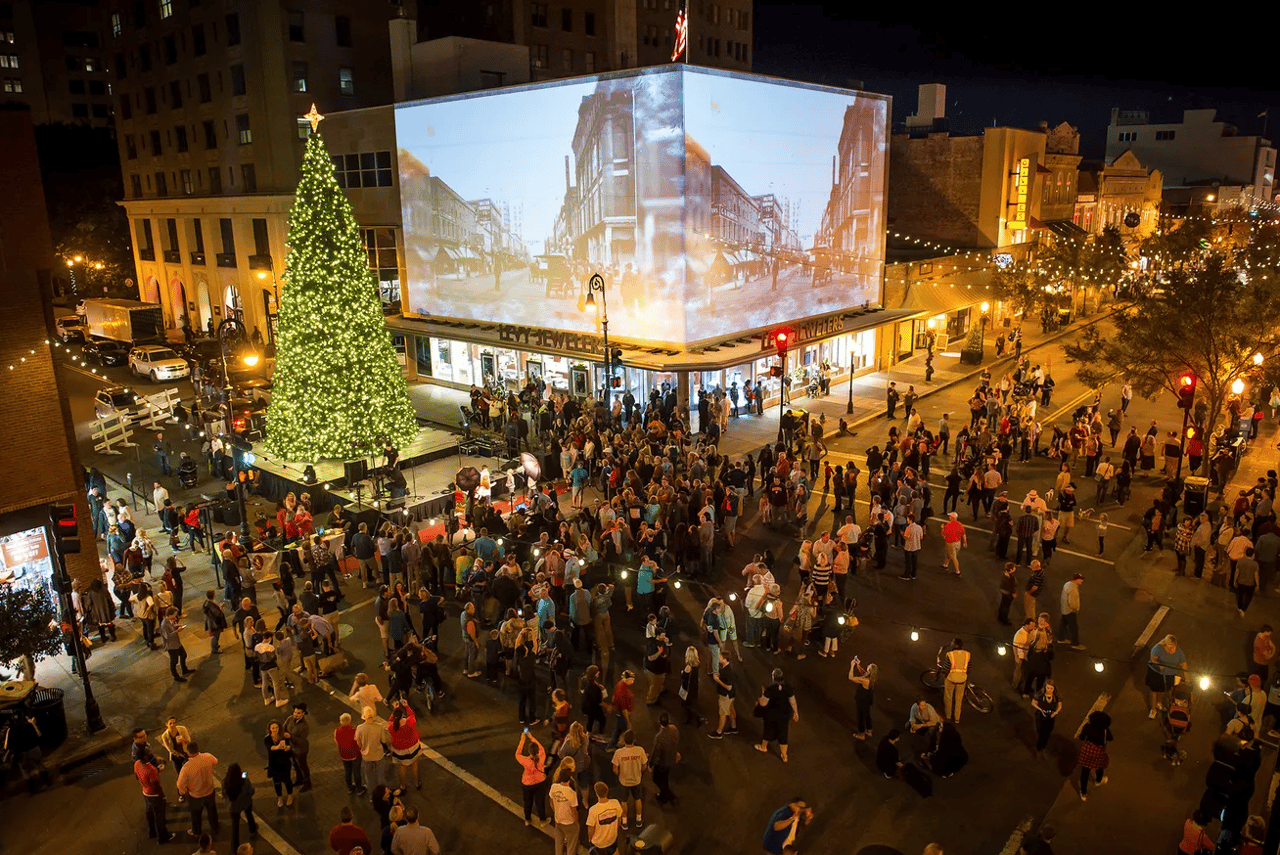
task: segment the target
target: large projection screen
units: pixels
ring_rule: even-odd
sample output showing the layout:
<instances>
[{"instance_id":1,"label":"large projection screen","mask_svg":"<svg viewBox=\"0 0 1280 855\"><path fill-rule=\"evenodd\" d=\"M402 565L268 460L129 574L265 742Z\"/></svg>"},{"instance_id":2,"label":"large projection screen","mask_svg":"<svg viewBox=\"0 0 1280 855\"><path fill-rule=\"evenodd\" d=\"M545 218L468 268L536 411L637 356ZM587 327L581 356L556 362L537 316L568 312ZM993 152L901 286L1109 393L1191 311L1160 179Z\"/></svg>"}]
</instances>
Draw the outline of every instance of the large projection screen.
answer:
<instances>
[{"instance_id":1,"label":"large projection screen","mask_svg":"<svg viewBox=\"0 0 1280 855\"><path fill-rule=\"evenodd\" d=\"M887 98L674 66L397 106L396 115L410 312L424 315L590 333L599 332L600 309L584 310L583 283L597 271L607 282L610 332L624 339L682 345L879 301L882 264Z\"/></svg>"}]
</instances>

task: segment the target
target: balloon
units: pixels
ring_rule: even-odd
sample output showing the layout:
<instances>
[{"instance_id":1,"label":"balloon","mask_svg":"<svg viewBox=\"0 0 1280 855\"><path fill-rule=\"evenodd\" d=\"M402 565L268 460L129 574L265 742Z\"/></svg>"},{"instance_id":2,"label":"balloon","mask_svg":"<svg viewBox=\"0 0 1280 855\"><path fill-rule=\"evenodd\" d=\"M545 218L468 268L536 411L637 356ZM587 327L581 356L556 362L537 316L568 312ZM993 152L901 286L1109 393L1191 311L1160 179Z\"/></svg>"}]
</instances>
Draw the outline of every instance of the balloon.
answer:
<instances>
[{"instance_id":1,"label":"balloon","mask_svg":"<svg viewBox=\"0 0 1280 855\"><path fill-rule=\"evenodd\" d=\"M524 471L532 481L536 481L540 478L541 470L540 462L534 454L527 452L521 452L520 458Z\"/></svg>"},{"instance_id":2,"label":"balloon","mask_svg":"<svg viewBox=\"0 0 1280 855\"><path fill-rule=\"evenodd\" d=\"M468 466L460 469L457 473L454 480L458 487L465 492L469 492L475 489L479 486L481 479L480 472L474 467Z\"/></svg>"}]
</instances>

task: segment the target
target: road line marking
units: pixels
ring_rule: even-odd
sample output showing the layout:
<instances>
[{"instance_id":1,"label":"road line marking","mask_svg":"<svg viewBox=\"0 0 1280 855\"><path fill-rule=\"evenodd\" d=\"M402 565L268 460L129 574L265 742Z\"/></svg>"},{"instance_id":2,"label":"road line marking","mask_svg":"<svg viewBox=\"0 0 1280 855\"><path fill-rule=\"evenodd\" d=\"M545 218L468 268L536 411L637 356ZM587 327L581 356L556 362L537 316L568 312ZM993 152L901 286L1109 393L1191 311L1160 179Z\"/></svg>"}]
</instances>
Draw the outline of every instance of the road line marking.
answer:
<instances>
[{"instance_id":1,"label":"road line marking","mask_svg":"<svg viewBox=\"0 0 1280 855\"><path fill-rule=\"evenodd\" d=\"M1089 709L1085 712L1080 725L1075 732L1075 738L1078 738L1081 731L1087 722L1090 715L1094 712L1104 709L1110 702L1112 696L1107 692L1102 692ZM1067 786L1072 786L1068 780Z\"/></svg>"},{"instance_id":2,"label":"road line marking","mask_svg":"<svg viewBox=\"0 0 1280 855\"><path fill-rule=\"evenodd\" d=\"M1076 556L1101 563L1111 565L1115 565L1114 561L1083 553L1074 550L1058 547L1054 549L1054 554L1063 553ZM975 526L965 525L966 531L975 531L988 534L993 534L992 530L980 528ZM942 523L948 522L947 518L934 516L928 519ZM1015 539L1011 535L1011 540Z\"/></svg>"},{"instance_id":3,"label":"road line marking","mask_svg":"<svg viewBox=\"0 0 1280 855\"><path fill-rule=\"evenodd\" d=\"M1016 855L1021 845L1025 835L1028 833L1034 821L1034 816L1030 815L1017 825L1005 845L1000 851L999 855Z\"/></svg>"},{"instance_id":4,"label":"road line marking","mask_svg":"<svg viewBox=\"0 0 1280 855\"><path fill-rule=\"evenodd\" d=\"M1161 605L1153 616L1136 641L1133 649L1135 655L1147 646L1159 625L1170 610L1170 607L1166 605Z\"/></svg>"},{"instance_id":5,"label":"road line marking","mask_svg":"<svg viewBox=\"0 0 1280 855\"><path fill-rule=\"evenodd\" d=\"M288 843L282 836L272 829L261 814L255 811L259 833L262 839L272 846L280 855L304 855L300 851Z\"/></svg>"}]
</instances>

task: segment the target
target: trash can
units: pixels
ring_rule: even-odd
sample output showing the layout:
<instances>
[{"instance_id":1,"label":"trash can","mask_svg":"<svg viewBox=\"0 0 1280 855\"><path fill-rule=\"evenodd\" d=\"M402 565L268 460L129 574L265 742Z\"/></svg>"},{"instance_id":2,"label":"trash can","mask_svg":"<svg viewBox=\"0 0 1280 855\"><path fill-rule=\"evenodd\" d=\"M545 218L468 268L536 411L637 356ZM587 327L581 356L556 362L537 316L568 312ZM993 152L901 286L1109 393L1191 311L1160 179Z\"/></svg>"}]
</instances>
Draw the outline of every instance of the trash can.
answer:
<instances>
[{"instance_id":1,"label":"trash can","mask_svg":"<svg viewBox=\"0 0 1280 855\"><path fill-rule=\"evenodd\" d=\"M64 743L68 736L68 728L64 703L64 691L57 688L37 688L30 696L28 703L40 732L40 747L47 752Z\"/></svg>"},{"instance_id":2,"label":"trash can","mask_svg":"<svg viewBox=\"0 0 1280 855\"><path fill-rule=\"evenodd\" d=\"M1198 476L1187 476L1184 481L1184 500L1183 505L1185 513L1192 517L1197 516L1203 512L1207 505L1207 495L1209 483L1207 478Z\"/></svg>"}]
</instances>

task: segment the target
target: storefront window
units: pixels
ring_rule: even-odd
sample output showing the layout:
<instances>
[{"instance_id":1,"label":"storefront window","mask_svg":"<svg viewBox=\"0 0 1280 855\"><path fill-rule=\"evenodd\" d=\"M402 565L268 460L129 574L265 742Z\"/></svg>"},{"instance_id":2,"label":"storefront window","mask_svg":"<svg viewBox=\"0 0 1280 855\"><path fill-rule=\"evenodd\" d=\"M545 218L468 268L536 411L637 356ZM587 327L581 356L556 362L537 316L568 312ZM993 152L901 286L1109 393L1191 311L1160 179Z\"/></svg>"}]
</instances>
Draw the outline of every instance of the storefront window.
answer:
<instances>
[{"instance_id":1,"label":"storefront window","mask_svg":"<svg viewBox=\"0 0 1280 855\"><path fill-rule=\"evenodd\" d=\"M569 391L569 361L565 358L550 356L544 356L543 361L543 378L549 387L562 391Z\"/></svg>"},{"instance_id":2,"label":"storefront window","mask_svg":"<svg viewBox=\"0 0 1280 855\"><path fill-rule=\"evenodd\" d=\"M421 376L432 377L431 340L427 337L419 336L415 336L415 353L417 368L417 373Z\"/></svg>"}]
</instances>

